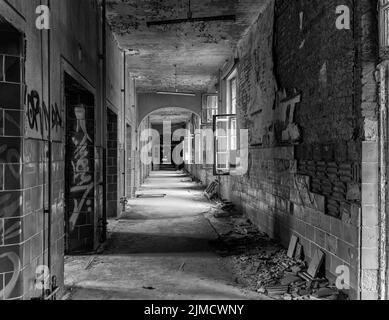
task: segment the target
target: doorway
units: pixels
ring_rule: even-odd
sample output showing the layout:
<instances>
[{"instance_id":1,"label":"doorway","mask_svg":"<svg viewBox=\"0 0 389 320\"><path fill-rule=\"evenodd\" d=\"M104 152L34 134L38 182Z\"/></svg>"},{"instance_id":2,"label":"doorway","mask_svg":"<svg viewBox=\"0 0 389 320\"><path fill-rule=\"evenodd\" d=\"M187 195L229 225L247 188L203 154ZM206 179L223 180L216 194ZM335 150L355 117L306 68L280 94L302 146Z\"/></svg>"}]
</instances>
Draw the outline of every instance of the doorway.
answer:
<instances>
[{"instance_id":1,"label":"doorway","mask_svg":"<svg viewBox=\"0 0 389 320\"><path fill-rule=\"evenodd\" d=\"M66 254L84 252L88 252L94 249L94 238L95 220L94 216L95 208L95 154L94 150L95 132L95 124L94 95L87 90L71 76L65 73L66 127L65 170L65 224L66 246Z\"/></svg>"}]
</instances>

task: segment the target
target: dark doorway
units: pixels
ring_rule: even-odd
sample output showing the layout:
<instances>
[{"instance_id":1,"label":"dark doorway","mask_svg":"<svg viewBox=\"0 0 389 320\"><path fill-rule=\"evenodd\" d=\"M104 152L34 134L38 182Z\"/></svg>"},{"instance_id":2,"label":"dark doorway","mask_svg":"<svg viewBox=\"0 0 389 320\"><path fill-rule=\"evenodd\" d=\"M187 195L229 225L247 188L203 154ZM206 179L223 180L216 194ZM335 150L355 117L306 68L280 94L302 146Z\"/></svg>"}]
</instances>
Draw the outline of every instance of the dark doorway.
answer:
<instances>
[{"instance_id":1,"label":"dark doorway","mask_svg":"<svg viewBox=\"0 0 389 320\"><path fill-rule=\"evenodd\" d=\"M94 219L95 203L95 164L94 145L95 137L94 96L73 78L65 73L66 124L66 141L65 174L66 179L65 188L65 203L66 207L65 214L66 254L70 253L87 252L93 250L94 244L94 233L95 223Z\"/></svg>"},{"instance_id":2,"label":"dark doorway","mask_svg":"<svg viewBox=\"0 0 389 320\"><path fill-rule=\"evenodd\" d=\"M118 206L119 202L118 191L118 173L119 167L118 160L119 162L118 147L118 116L112 111L108 107L107 112L107 216L111 218L118 216Z\"/></svg>"}]
</instances>

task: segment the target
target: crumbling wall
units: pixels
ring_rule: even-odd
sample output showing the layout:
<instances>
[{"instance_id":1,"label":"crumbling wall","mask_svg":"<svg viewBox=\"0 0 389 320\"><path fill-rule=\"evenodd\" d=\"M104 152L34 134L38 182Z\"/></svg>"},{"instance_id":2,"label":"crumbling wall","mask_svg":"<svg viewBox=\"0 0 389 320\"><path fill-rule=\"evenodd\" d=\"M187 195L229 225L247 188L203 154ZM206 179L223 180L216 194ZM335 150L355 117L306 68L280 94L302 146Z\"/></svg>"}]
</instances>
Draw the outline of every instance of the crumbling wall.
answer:
<instances>
[{"instance_id":1,"label":"crumbling wall","mask_svg":"<svg viewBox=\"0 0 389 320\"><path fill-rule=\"evenodd\" d=\"M358 40L352 30L338 30L335 25L337 4L348 5L353 14L353 1L290 1L278 0L269 2L268 8L261 13L239 45L234 58L238 58L238 122L241 129L249 128L249 170L244 176L221 177L221 196L234 202L260 229L287 246L292 234L297 234L308 262L316 250L322 250L325 254L325 268L328 277L334 281L340 266L348 266L350 273L351 297L356 297L358 291L359 257L359 231L361 212L361 175L362 145L360 105L354 95L358 88L356 49ZM225 110L225 102L221 107L221 112Z\"/></svg>"}]
</instances>

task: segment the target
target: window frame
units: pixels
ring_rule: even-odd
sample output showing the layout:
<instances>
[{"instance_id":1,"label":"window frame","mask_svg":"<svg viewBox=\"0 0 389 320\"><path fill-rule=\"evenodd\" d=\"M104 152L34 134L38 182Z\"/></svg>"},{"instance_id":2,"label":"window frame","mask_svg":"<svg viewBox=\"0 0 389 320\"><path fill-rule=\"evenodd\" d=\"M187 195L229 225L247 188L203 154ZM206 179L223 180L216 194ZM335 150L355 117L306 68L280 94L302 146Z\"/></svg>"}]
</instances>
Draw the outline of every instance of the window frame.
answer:
<instances>
[{"instance_id":1,"label":"window frame","mask_svg":"<svg viewBox=\"0 0 389 320\"><path fill-rule=\"evenodd\" d=\"M218 123L217 118L231 118L227 120L229 124L235 121L235 126L237 126L237 114L222 114L220 115L215 115L213 121L214 143L214 162L213 169L214 176L230 176L232 170L236 169L236 163L235 167L231 166L231 153L233 150L237 153L238 147L237 127L235 130L235 134L231 134L230 125L227 126L227 130L226 136L222 136L226 138L227 140L226 152L219 152L218 144L218 140L221 136L218 136L217 123ZM219 160L218 153L224 153L226 156L226 163L227 167L224 171L218 169L218 158ZM231 149L231 139L235 136L235 149Z\"/></svg>"},{"instance_id":2,"label":"window frame","mask_svg":"<svg viewBox=\"0 0 389 320\"><path fill-rule=\"evenodd\" d=\"M225 79L226 79L226 114L235 114L237 113L237 109L238 89L238 71L236 67L234 67ZM233 93L232 86L235 81L235 110L231 110L233 109L233 103L232 105L233 99Z\"/></svg>"},{"instance_id":3,"label":"window frame","mask_svg":"<svg viewBox=\"0 0 389 320\"><path fill-rule=\"evenodd\" d=\"M202 124L212 124L213 118L213 116L218 114L219 112L219 97L218 93L208 93L202 95L202 118L201 120ZM212 97L216 98L216 103L217 101L216 107L212 108L210 108L208 104L208 100L211 96ZM215 110L215 114L213 113L212 112L212 116L209 120L208 115L209 110Z\"/></svg>"},{"instance_id":4,"label":"window frame","mask_svg":"<svg viewBox=\"0 0 389 320\"><path fill-rule=\"evenodd\" d=\"M383 48L389 48L389 0L379 0L378 4L379 14L379 29L380 47Z\"/></svg>"}]
</instances>

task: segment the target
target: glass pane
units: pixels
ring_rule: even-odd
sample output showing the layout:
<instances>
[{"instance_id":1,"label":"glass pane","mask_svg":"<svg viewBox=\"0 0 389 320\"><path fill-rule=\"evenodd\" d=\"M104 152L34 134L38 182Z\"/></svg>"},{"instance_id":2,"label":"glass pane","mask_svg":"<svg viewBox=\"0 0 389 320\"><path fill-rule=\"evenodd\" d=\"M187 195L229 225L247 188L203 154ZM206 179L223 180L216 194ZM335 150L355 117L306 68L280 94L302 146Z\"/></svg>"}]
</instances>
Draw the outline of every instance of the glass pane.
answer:
<instances>
[{"instance_id":1,"label":"glass pane","mask_svg":"<svg viewBox=\"0 0 389 320\"><path fill-rule=\"evenodd\" d=\"M5 76L5 81L10 82L20 83L20 58L16 57L5 56L5 71L4 69Z\"/></svg>"},{"instance_id":2,"label":"glass pane","mask_svg":"<svg viewBox=\"0 0 389 320\"><path fill-rule=\"evenodd\" d=\"M20 37L18 33L12 32L2 31L0 37L0 53L5 54L11 55L20 56Z\"/></svg>"},{"instance_id":3,"label":"glass pane","mask_svg":"<svg viewBox=\"0 0 389 320\"><path fill-rule=\"evenodd\" d=\"M236 136L232 136L231 139L230 149L233 150L237 150L237 140Z\"/></svg>"},{"instance_id":4,"label":"glass pane","mask_svg":"<svg viewBox=\"0 0 389 320\"><path fill-rule=\"evenodd\" d=\"M21 88L20 84L12 84L6 83L2 82L4 83L0 83L0 107L6 108L9 109L21 109Z\"/></svg>"},{"instance_id":5,"label":"glass pane","mask_svg":"<svg viewBox=\"0 0 389 320\"><path fill-rule=\"evenodd\" d=\"M215 157L215 175L221 175L230 174L231 169L236 168L237 156L237 120L235 115L227 115L225 116L216 116L215 129L216 127L215 146L216 144Z\"/></svg>"},{"instance_id":6,"label":"glass pane","mask_svg":"<svg viewBox=\"0 0 389 320\"><path fill-rule=\"evenodd\" d=\"M227 169L228 167L228 162L227 160L228 158L226 153L218 153L217 156L217 168L220 169Z\"/></svg>"},{"instance_id":7,"label":"glass pane","mask_svg":"<svg viewBox=\"0 0 389 320\"><path fill-rule=\"evenodd\" d=\"M217 137L217 151L226 152L228 151L228 138L226 137Z\"/></svg>"},{"instance_id":8,"label":"glass pane","mask_svg":"<svg viewBox=\"0 0 389 320\"><path fill-rule=\"evenodd\" d=\"M237 154L236 150L231 150L229 156L229 167L232 169L237 167Z\"/></svg>"}]
</instances>

